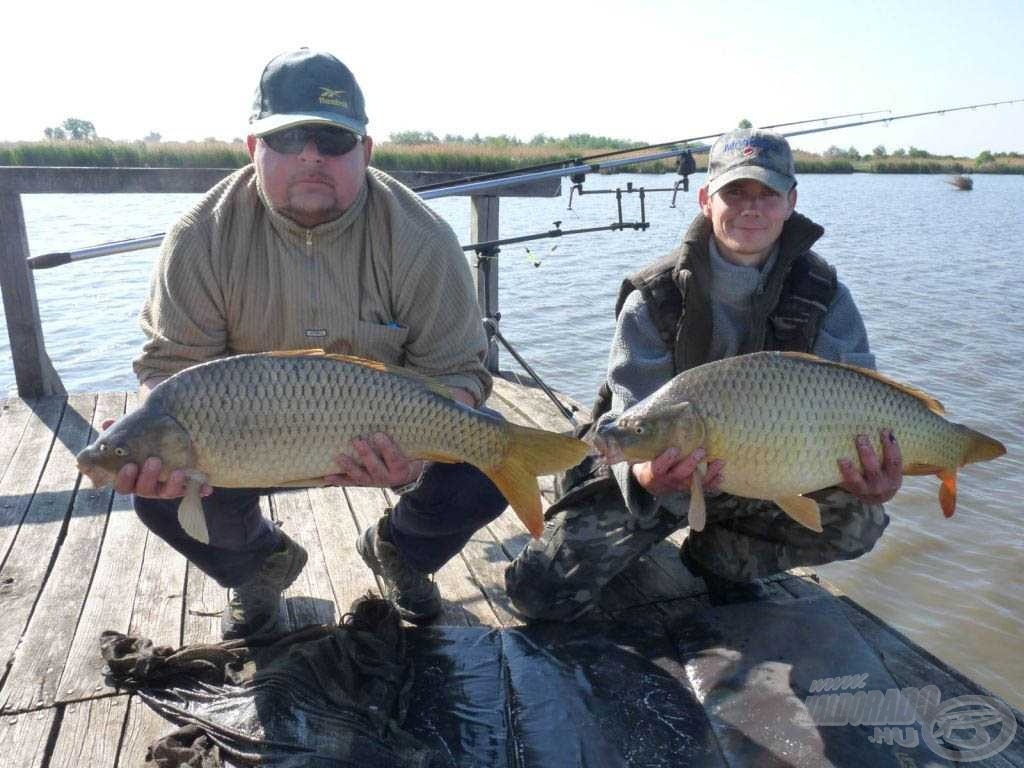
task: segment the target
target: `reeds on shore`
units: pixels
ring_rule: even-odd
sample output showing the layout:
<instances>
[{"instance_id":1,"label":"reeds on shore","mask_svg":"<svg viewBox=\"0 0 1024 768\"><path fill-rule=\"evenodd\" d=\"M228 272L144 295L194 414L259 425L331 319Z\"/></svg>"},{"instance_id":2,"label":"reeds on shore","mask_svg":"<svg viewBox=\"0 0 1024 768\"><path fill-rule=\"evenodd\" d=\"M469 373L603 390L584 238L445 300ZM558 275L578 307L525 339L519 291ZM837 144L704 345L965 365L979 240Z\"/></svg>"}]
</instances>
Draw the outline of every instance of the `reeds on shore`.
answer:
<instances>
[{"instance_id":1,"label":"reeds on shore","mask_svg":"<svg viewBox=\"0 0 1024 768\"><path fill-rule=\"evenodd\" d=\"M250 161L243 141L161 142L97 140L19 142L0 142L0 166L157 167L238 168ZM432 142L420 144L382 142L375 144L373 165L383 170L494 172L585 157L618 148L575 147L564 142L539 145L521 144L494 145L469 142ZM969 159L930 156L926 158L889 156L853 159L795 151L796 173L940 173L944 174L983 173L1024 173L1024 158L1000 157L992 162L978 163ZM670 158L620 168L622 172L649 173L675 172L676 161ZM698 172L706 170L707 154L694 154Z\"/></svg>"}]
</instances>

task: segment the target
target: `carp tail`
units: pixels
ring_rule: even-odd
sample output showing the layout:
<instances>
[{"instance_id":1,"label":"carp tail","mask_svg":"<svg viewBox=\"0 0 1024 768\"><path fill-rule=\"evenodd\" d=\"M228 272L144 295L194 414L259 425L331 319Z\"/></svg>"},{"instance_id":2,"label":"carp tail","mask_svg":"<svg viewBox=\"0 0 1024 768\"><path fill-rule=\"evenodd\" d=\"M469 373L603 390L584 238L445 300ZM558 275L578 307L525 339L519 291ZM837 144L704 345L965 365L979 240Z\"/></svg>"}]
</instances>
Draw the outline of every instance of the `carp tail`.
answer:
<instances>
[{"instance_id":1,"label":"carp tail","mask_svg":"<svg viewBox=\"0 0 1024 768\"><path fill-rule=\"evenodd\" d=\"M992 460L1006 454L1005 445L997 440L967 427L960 425L966 436L964 448L961 458L961 466L966 464Z\"/></svg>"},{"instance_id":2,"label":"carp tail","mask_svg":"<svg viewBox=\"0 0 1024 768\"><path fill-rule=\"evenodd\" d=\"M533 537L538 538L543 528L543 517L537 476L556 473L574 466L581 461L588 451L586 444L575 438L548 431L531 428L509 423L509 444L501 462L494 466L482 469L502 493Z\"/></svg>"}]
</instances>

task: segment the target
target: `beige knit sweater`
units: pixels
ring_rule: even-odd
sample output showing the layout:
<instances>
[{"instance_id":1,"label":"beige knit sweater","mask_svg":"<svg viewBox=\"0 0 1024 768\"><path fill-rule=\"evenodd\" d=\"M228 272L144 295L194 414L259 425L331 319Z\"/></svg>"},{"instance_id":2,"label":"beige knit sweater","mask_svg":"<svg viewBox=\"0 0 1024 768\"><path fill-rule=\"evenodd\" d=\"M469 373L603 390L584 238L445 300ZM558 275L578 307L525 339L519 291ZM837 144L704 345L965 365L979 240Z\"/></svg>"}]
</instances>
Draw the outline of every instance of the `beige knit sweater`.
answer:
<instances>
[{"instance_id":1,"label":"beige knit sweater","mask_svg":"<svg viewBox=\"0 0 1024 768\"><path fill-rule=\"evenodd\" d=\"M385 174L371 168L357 202L338 219L308 230L268 208L251 164L223 180L175 224L165 239L151 278L150 294L141 312L141 326L148 339L133 366L140 383L154 376L166 376L198 362L239 353L314 348L357 355L406 366L472 392L481 403L490 392L491 378L482 362L486 345L469 265L451 228L410 190Z\"/></svg>"}]
</instances>

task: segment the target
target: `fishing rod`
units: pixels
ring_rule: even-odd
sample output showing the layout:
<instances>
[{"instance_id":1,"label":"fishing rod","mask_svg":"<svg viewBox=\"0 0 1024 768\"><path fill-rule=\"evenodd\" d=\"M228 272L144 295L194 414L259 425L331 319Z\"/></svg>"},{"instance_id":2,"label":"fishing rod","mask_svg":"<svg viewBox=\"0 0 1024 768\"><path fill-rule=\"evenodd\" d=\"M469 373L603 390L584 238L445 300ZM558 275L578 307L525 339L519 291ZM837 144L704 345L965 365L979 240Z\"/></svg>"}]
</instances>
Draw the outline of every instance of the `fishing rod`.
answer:
<instances>
[{"instance_id":1,"label":"fishing rod","mask_svg":"<svg viewBox=\"0 0 1024 768\"><path fill-rule=\"evenodd\" d=\"M609 156L670 146L677 147L670 151L603 162L586 162L583 158L563 163L561 167L530 171L526 169L504 172L500 175L490 174L468 177L463 180L421 186L413 189L425 200L451 195L481 192L545 178L580 175L641 163L707 151L711 145L704 144L694 147L693 142L716 138L723 133L707 135L592 156L600 160ZM158 243L163 234L126 240L70 251L38 255L27 259L30 269L42 269L101 256L153 247ZM937 109L787 132L780 135L791 137L830 131L932 115L942 115L953 112L1020 103L1023 99L1008 100ZM816 118L812 120L796 121L790 124L819 121L831 118Z\"/></svg>"},{"instance_id":2,"label":"fishing rod","mask_svg":"<svg viewBox=\"0 0 1024 768\"><path fill-rule=\"evenodd\" d=\"M506 170L464 177L464 178L417 187L415 191L420 192L443 188L448 185L471 181L480 181L500 178L510 175L565 167L568 163L579 164L619 156L643 150L650 150L668 147L676 147L682 144L710 139L722 134L719 132L691 138L616 150L590 155L583 157L543 163ZM793 125L857 116L891 113L891 110L878 110L806 119L782 123L759 126L762 131Z\"/></svg>"}]
</instances>

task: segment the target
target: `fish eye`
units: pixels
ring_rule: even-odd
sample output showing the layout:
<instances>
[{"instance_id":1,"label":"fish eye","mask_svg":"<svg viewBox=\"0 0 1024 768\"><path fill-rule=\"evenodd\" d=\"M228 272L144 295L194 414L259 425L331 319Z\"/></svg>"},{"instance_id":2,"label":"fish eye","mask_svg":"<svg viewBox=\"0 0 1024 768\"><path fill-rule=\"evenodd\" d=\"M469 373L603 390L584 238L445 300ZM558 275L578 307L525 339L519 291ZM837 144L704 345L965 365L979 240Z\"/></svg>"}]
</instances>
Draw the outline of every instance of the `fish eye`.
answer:
<instances>
[{"instance_id":1,"label":"fish eye","mask_svg":"<svg viewBox=\"0 0 1024 768\"><path fill-rule=\"evenodd\" d=\"M106 452L108 448L108 446L105 442L99 444L98 448L101 453Z\"/></svg>"},{"instance_id":2,"label":"fish eye","mask_svg":"<svg viewBox=\"0 0 1024 768\"><path fill-rule=\"evenodd\" d=\"M121 447L116 447L114 451L116 455L121 457L126 456L128 452L125 448Z\"/></svg>"},{"instance_id":3,"label":"fish eye","mask_svg":"<svg viewBox=\"0 0 1024 768\"><path fill-rule=\"evenodd\" d=\"M638 435L642 435L644 433L644 429L642 425L636 425L633 429L634 433Z\"/></svg>"}]
</instances>

